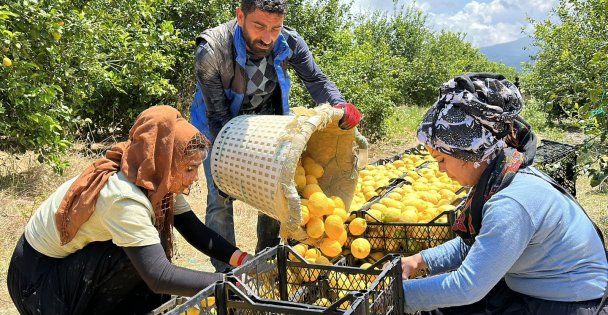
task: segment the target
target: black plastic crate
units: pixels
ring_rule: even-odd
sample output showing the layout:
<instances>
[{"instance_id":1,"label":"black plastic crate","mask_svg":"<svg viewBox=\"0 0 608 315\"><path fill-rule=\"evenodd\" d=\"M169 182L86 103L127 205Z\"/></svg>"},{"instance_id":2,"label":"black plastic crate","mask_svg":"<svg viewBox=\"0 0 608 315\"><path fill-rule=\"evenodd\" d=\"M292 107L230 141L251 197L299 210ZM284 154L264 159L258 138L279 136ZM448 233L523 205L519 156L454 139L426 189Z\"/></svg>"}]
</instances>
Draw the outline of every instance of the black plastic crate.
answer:
<instances>
[{"instance_id":1,"label":"black plastic crate","mask_svg":"<svg viewBox=\"0 0 608 315\"><path fill-rule=\"evenodd\" d=\"M355 239L361 237L368 239L371 245L372 252L382 252L385 254L397 254L405 256L413 255L424 249L434 247L455 238L455 234L451 229L456 217L456 212L462 202L466 198L457 198L450 204L454 206L456 210L444 211L431 220L427 223L416 223L384 222L367 212L374 204L378 203L397 188L411 184L402 178L400 178L387 190L381 195L374 197L359 210L351 212L357 217L364 218L369 217L372 219L367 221L367 229L362 235L354 236L349 233L346 241L343 247L349 247L351 242ZM454 193L459 194L467 189L463 187ZM446 222L437 222L444 217ZM346 221L345 226L347 229L350 221Z\"/></svg>"},{"instance_id":2,"label":"black plastic crate","mask_svg":"<svg viewBox=\"0 0 608 315\"><path fill-rule=\"evenodd\" d=\"M357 236L349 235L343 247L349 247L351 242L355 239L362 237L367 239L370 243L372 252L382 252L385 254L398 254L404 256L411 256L425 249L437 246L453 239L455 235L451 228L455 218L455 211L444 211L428 223L412 223L390 222L383 222L369 214L366 210L357 210L355 216L363 218L368 216L374 219L367 222L367 228L363 234ZM436 222L442 217L446 218L446 222Z\"/></svg>"},{"instance_id":3,"label":"black plastic crate","mask_svg":"<svg viewBox=\"0 0 608 315\"><path fill-rule=\"evenodd\" d=\"M342 265L322 265L309 263L288 246L280 245L273 248L268 248L239 268L235 269L232 273L239 281L249 296L253 296L267 302L276 301L288 302L306 309L322 300L326 310L348 314L357 314L361 312L365 314L403 314L403 291L401 283L401 265L399 256L387 256L368 269L364 269ZM388 268L382 269L383 263L388 263ZM346 264L343 259L340 264Z\"/></svg>"},{"instance_id":4,"label":"black plastic crate","mask_svg":"<svg viewBox=\"0 0 608 315\"><path fill-rule=\"evenodd\" d=\"M305 305L286 301L266 300L253 295L240 283L235 278L230 281L220 281L201 291L191 298L175 297L171 300L155 310L148 315L199 315L197 314L210 315L245 314L297 314L308 315L316 314L365 315L363 304L365 300L365 295L360 292L356 292L344 298L342 303L349 302L349 309L343 309L311 305Z\"/></svg>"},{"instance_id":5,"label":"black plastic crate","mask_svg":"<svg viewBox=\"0 0 608 315\"><path fill-rule=\"evenodd\" d=\"M218 315L218 309L216 304L215 291L215 285L211 285L205 289L201 290L197 294L190 298L177 296L172 297L169 301L165 303L148 314L149 315L159 315L163 314L170 315L176 315L180 314L189 315L194 315L198 314L205 315Z\"/></svg>"},{"instance_id":6,"label":"black plastic crate","mask_svg":"<svg viewBox=\"0 0 608 315\"><path fill-rule=\"evenodd\" d=\"M548 175L565 188L574 196L576 196L576 182L577 178L576 167L578 155L577 150L575 146L548 140L542 140L540 146L538 147L535 159L535 166Z\"/></svg>"}]
</instances>

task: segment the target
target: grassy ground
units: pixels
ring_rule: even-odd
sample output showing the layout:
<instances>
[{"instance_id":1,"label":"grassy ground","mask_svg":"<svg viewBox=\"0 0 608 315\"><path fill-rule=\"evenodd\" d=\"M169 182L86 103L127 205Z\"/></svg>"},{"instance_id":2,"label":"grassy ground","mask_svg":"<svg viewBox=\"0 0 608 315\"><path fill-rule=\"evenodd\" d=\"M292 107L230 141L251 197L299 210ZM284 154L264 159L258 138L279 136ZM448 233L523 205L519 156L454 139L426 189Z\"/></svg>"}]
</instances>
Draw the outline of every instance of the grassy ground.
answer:
<instances>
[{"instance_id":1,"label":"grassy ground","mask_svg":"<svg viewBox=\"0 0 608 315\"><path fill-rule=\"evenodd\" d=\"M0 314L17 314L6 289L6 272L15 243L20 236L29 217L44 200L63 182L76 175L88 165L95 157L90 151L74 150L66 156L71 165L63 176L55 175L49 167L38 163L33 155L27 154L16 157L0 153L0 202L3 206L0 212L0 229L5 232L0 247ZM394 155L416 144L414 131L426 109L414 107L400 107L388 121L390 134L384 142L373 144L370 148L370 161L380 158ZM608 233L608 194L590 188L586 178L582 177L577 181L578 198L594 219ZM237 242L242 249L253 252L256 239L255 225L258 211L238 201L235 205L235 221ZM192 249L180 236L176 235L178 253L174 261L178 265L200 270L212 271L208 257ZM561 141L575 141L579 136L549 126L542 114L532 111L526 117L537 128L541 137ZM196 214L203 220L206 204L206 191L203 179L187 198Z\"/></svg>"}]
</instances>

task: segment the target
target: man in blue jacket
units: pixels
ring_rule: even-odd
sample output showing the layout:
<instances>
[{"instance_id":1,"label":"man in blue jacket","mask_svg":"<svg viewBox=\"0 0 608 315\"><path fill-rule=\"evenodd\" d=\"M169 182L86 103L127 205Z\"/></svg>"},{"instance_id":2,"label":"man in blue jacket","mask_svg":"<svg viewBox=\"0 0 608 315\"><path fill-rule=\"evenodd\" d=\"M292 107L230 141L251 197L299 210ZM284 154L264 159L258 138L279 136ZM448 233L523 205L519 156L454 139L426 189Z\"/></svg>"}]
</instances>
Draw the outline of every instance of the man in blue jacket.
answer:
<instances>
[{"instance_id":1,"label":"man in blue jacket","mask_svg":"<svg viewBox=\"0 0 608 315\"><path fill-rule=\"evenodd\" d=\"M197 89L191 109L192 123L208 138L213 141L221 129L228 121L236 116L246 114L281 115L289 114L288 100L291 84L286 67L291 66L302 81L317 104L328 103L344 110L344 115L340 121L340 127L344 129L354 128L359 122L361 115L354 105L346 102L334 84L322 72L315 62L307 45L296 31L283 25L284 17L287 11L287 0L241 0L241 5L236 11L236 19L205 31L197 38L197 50L195 60L195 69L197 81ZM234 244L235 240L232 201L220 195L213 182L210 167L210 159L205 159L204 166L208 189L206 216L206 225ZM256 252L279 243L279 222L263 214L258 214ZM221 262L211 260L217 271L222 271L228 266Z\"/></svg>"}]
</instances>

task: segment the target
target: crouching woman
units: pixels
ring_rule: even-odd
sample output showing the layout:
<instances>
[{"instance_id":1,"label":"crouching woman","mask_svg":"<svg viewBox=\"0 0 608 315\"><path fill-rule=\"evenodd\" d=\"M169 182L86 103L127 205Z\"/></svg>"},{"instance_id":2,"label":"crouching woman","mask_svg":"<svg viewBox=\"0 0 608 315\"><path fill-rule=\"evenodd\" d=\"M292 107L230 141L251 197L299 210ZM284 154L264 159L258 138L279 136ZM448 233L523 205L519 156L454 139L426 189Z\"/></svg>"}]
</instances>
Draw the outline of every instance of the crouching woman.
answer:
<instances>
[{"instance_id":1,"label":"crouching woman","mask_svg":"<svg viewBox=\"0 0 608 315\"><path fill-rule=\"evenodd\" d=\"M154 106L142 112L131 129L128 141L116 144L82 173L77 177L61 185L36 211L27 224L23 235L18 242L10 263L7 279L10 296L21 314L144 314L158 306L171 294L190 296L214 282L223 278L221 274L203 272L177 267L170 262L173 242L172 227L176 228L190 244L205 254L235 266L245 260L247 256L216 233L206 227L191 210L183 195L188 194L190 185L198 179L198 169L207 155L209 141L175 109L168 106Z\"/></svg>"},{"instance_id":2,"label":"crouching woman","mask_svg":"<svg viewBox=\"0 0 608 315\"><path fill-rule=\"evenodd\" d=\"M519 115L524 103L518 89L501 75L478 73L455 78L442 86L439 98L426 114L417 132L418 138L437 161L440 170L471 190L452 228L458 236L453 240L415 255L402 258L406 312L427 311L434 314L595 314L606 289L608 278L608 264L601 234L577 202L564 189L531 165L535 154L536 140L528 125ZM412 273L426 268L430 271L431 276L420 279L408 279ZM608 307L603 306L599 314L608 314Z\"/></svg>"}]
</instances>

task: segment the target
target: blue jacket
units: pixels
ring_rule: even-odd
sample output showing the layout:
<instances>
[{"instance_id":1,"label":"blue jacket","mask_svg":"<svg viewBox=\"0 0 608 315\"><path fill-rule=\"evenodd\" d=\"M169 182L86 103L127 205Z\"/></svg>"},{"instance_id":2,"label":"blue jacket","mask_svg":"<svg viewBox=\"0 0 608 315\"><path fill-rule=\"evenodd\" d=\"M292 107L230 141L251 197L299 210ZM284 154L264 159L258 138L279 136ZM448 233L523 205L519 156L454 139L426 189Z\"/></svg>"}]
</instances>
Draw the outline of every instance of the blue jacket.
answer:
<instances>
[{"instance_id":1,"label":"blue jacket","mask_svg":"<svg viewBox=\"0 0 608 315\"><path fill-rule=\"evenodd\" d=\"M244 98L247 77L244 69L246 62L246 44L242 35L242 31L235 19L217 27L206 30L197 38L197 51L195 59L195 70L197 82L196 92L191 108L192 123L207 137L212 141L227 122L239 114ZM274 96L275 112L284 115L289 114L289 104L288 100L291 83L287 70L288 66L292 66L298 76L302 80L316 104L329 103L333 105L345 102L334 83L327 79L315 62L307 45L295 30L284 27L273 49L274 65L278 78L278 88Z\"/></svg>"},{"instance_id":2,"label":"blue jacket","mask_svg":"<svg viewBox=\"0 0 608 315\"><path fill-rule=\"evenodd\" d=\"M416 311L470 304L480 300L504 277L509 288L517 292L540 299L566 302L585 301L602 298L608 279L608 266L603 245L591 222L579 205L539 177L527 173L535 173L539 176L545 177L533 167L528 167L525 172L518 172L511 184L491 197L482 208L482 225L474 244L468 248L460 238L420 252L433 276L403 281L405 300L405 312L412 313Z\"/></svg>"}]
</instances>

